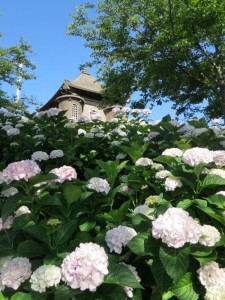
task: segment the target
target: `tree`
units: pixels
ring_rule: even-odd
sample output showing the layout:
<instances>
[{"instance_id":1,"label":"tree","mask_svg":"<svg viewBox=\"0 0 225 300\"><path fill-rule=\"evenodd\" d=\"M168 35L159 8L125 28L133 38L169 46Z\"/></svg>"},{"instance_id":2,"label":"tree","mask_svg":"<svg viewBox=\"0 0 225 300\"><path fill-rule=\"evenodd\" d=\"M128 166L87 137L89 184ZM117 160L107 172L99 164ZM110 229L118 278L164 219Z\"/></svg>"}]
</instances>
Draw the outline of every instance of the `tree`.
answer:
<instances>
[{"instance_id":1,"label":"tree","mask_svg":"<svg viewBox=\"0 0 225 300\"><path fill-rule=\"evenodd\" d=\"M8 48L0 47L0 106L9 109L18 110L16 109L26 110L27 105L26 103L34 102L37 101L33 98L29 99L26 97L21 98L18 102L15 102L15 99L11 99L7 93L3 90L2 85L3 82L12 85L14 85L20 89L21 89L22 85L22 81L23 79L27 80L35 78L34 74L28 72L30 69L34 71L35 67L27 57L32 52L32 48L26 41L21 38L19 44Z\"/></svg>"},{"instance_id":2,"label":"tree","mask_svg":"<svg viewBox=\"0 0 225 300\"><path fill-rule=\"evenodd\" d=\"M202 111L210 118L225 116L225 2L220 0L105 0L98 3L97 11L92 19L86 10L94 5L87 4L80 6L75 14L71 14L73 21L68 27L70 35L82 37L86 40L85 45L92 50L91 61L87 62L87 66L98 65L98 79L103 81L105 87L104 95L112 101L117 98L123 101L137 91L141 91L141 98L137 103L145 106L148 102L152 105L156 104L160 105L166 101L172 101L173 107L177 111L177 115L183 113L188 117L198 111ZM207 104L202 107L203 100Z\"/></svg>"}]
</instances>

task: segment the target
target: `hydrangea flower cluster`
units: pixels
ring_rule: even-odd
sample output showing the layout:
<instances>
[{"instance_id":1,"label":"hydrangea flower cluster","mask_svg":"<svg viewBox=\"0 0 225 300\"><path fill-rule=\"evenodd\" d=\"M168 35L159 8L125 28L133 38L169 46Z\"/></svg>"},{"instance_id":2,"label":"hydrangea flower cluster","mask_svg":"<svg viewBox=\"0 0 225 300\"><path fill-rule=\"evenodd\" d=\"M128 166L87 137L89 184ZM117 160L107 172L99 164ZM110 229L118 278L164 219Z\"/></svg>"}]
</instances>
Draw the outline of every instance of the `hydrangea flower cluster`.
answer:
<instances>
[{"instance_id":1,"label":"hydrangea flower cluster","mask_svg":"<svg viewBox=\"0 0 225 300\"><path fill-rule=\"evenodd\" d=\"M146 157L142 157L138 159L135 163L136 166L151 166L153 163L154 162L150 159Z\"/></svg>"},{"instance_id":2,"label":"hydrangea flower cluster","mask_svg":"<svg viewBox=\"0 0 225 300\"><path fill-rule=\"evenodd\" d=\"M146 216L150 219L152 220L154 219L153 212L154 214L154 209L149 207L148 205L144 204L142 205L140 205L136 207L135 208L133 212L134 215L138 214L141 213L139 214L144 214Z\"/></svg>"},{"instance_id":3,"label":"hydrangea flower cluster","mask_svg":"<svg viewBox=\"0 0 225 300\"><path fill-rule=\"evenodd\" d=\"M96 288L102 284L105 276L108 274L108 257L105 252L104 248L97 244L91 243L82 243L71 253L64 259L61 267L62 269L62 278L65 283L73 289L79 289L83 291L87 289L92 292L96 291Z\"/></svg>"},{"instance_id":4,"label":"hydrangea flower cluster","mask_svg":"<svg viewBox=\"0 0 225 300\"><path fill-rule=\"evenodd\" d=\"M3 197L7 197L7 198L12 196L18 193L18 191L15 187L11 187L7 189L2 191L1 194Z\"/></svg>"},{"instance_id":5,"label":"hydrangea flower cluster","mask_svg":"<svg viewBox=\"0 0 225 300\"><path fill-rule=\"evenodd\" d=\"M170 247L178 248L182 247L185 243L189 243L194 244L198 243L200 237L202 232L201 227L193 218L189 216L188 212L187 212L180 208L173 207L168 209L163 215L159 215L157 219L152 222L153 227L152 228L152 233L153 237L157 239L161 238L163 243L167 244Z\"/></svg>"},{"instance_id":6,"label":"hydrangea flower cluster","mask_svg":"<svg viewBox=\"0 0 225 300\"><path fill-rule=\"evenodd\" d=\"M2 286L4 286L17 290L21 284L29 278L31 274L31 264L27 258L23 257L16 257L18 258L14 258L7 263L5 264L1 270L1 274L0 278Z\"/></svg>"},{"instance_id":7,"label":"hydrangea flower cluster","mask_svg":"<svg viewBox=\"0 0 225 300\"><path fill-rule=\"evenodd\" d=\"M110 186L108 182L106 181L108 180L106 180L98 177L94 177L89 180L89 184L86 186L90 189L92 189L99 193L103 193L108 194L110 190Z\"/></svg>"},{"instance_id":8,"label":"hydrangea flower cluster","mask_svg":"<svg viewBox=\"0 0 225 300\"><path fill-rule=\"evenodd\" d=\"M184 154L183 153L179 148L169 148L162 152L162 156L163 155L174 157L180 157Z\"/></svg>"},{"instance_id":9,"label":"hydrangea flower cluster","mask_svg":"<svg viewBox=\"0 0 225 300\"><path fill-rule=\"evenodd\" d=\"M62 110L55 107L54 107L52 108L51 108L45 111L44 113L46 113L48 117L55 116L57 116L61 111Z\"/></svg>"},{"instance_id":10,"label":"hydrangea flower cluster","mask_svg":"<svg viewBox=\"0 0 225 300\"><path fill-rule=\"evenodd\" d=\"M201 163L203 163L207 164L213 162L214 156L213 157L213 152L205 148L201 148L195 147L196 148L192 148L185 151L183 155L183 162L190 166L196 166Z\"/></svg>"},{"instance_id":11,"label":"hydrangea flower cluster","mask_svg":"<svg viewBox=\"0 0 225 300\"><path fill-rule=\"evenodd\" d=\"M8 184L15 180L18 181L22 179L26 181L27 181L32 177L33 177L41 172L41 170L37 164L37 163L31 160L21 160L23 161L14 162L9 164L3 171L3 176L6 183Z\"/></svg>"},{"instance_id":12,"label":"hydrangea flower cluster","mask_svg":"<svg viewBox=\"0 0 225 300\"><path fill-rule=\"evenodd\" d=\"M49 159L49 155L45 152L41 151L37 151L33 153L31 157L32 160L35 161L45 161Z\"/></svg>"},{"instance_id":13,"label":"hydrangea flower cluster","mask_svg":"<svg viewBox=\"0 0 225 300\"><path fill-rule=\"evenodd\" d=\"M63 182L66 180L70 180L69 181L77 179L77 173L75 169L73 167L64 165L65 166L63 166L59 168L55 168L50 171L50 173L52 173L58 176L60 178L53 180L56 182L62 183Z\"/></svg>"},{"instance_id":14,"label":"hydrangea flower cluster","mask_svg":"<svg viewBox=\"0 0 225 300\"><path fill-rule=\"evenodd\" d=\"M201 235L199 239L199 243L206 246L211 247L215 245L221 238L221 236L219 232L214 226L208 225L203 225L201 229Z\"/></svg>"},{"instance_id":15,"label":"hydrangea flower cluster","mask_svg":"<svg viewBox=\"0 0 225 300\"><path fill-rule=\"evenodd\" d=\"M59 158L64 156L64 152L62 150L58 149L59 150L52 150L50 153L49 158L52 159Z\"/></svg>"},{"instance_id":16,"label":"hydrangea flower cluster","mask_svg":"<svg viewBox=\"0 0 225 300\"><path fill-rule=\"evenodd\" d=\"M7 135L10 136L15 136L20 134L20 129L18 128L11 128L7 130Z\"/></svg>"},{"instance_id":17,"label":"hydrangea flower cluster","mask_svg":"<svg viewBox=\"0 0 225 300\"><path fill-rule=\"evenodd\" d=\"M220 300L225 298L225 269L219 267L218 263L214 262L210 262L205 264L197 271L199 279L202 285L205 287L206 291L205 299L210 300Z\"/></svg>"},{"instance_id":18,"label":"hydrangea flower cluster","mask_svg":"<svg viewBox=\"0 0 225 300\"><path fill-rule=\"evenodd\" d=\"M179 179L175 178L167 177L165 181L165 190L168 191L173 191L178 187L182 187L182 183Z\"/></svg>"},{"instance_id":19,"label":"hydrangea flower cluster","mask_svg":"<svg viewBox=\"0 0 225 300\"><path fill-rule=\"evenodd\" d=\"M13 216L9 216L4 223L1 217L0 220L0 232L1 230L10 229L12 226L14 218Z\"/></svg>"},{"instance_id":20,"label":"hydrangea flower cluster","mask_svg":"<svg viewBox=\"0 0 225 300\"><path fill-rule=\"evenodd\" d=\"M46 288L56 286L58 285L61 279L61 268L58 267L53 265L42 265L32 273L30 280L31 285L31 289L40 293L45 292L46 290Z\"/></svg>"},{"instance_id":21,"label":"hydrangea flower cluster","mask_svg":"<svg viewBox=\"0 0 225 300\"><path fill-rule=\"evenodd\" d=\"M134 229L127 226L120 225L117 227L107 231L105 238L107 245L110 249L110 252L114 251L116 253L121 254L122 250L122 247L127 245L132 238L137 235L137 233Z\"/></svg>"},{"instance_id":22,"label":"hydrangea flower cluster","mask_svg":"<svg viewBox=\"0 0 225 300\"><path fill-rule=\"evenodd\" d=\"M31 212L29 208L26 206L24 205L22 206L18 209L15 211L15 217L18 217L24 214L30 214Z\"/></svg>"}]
</instances>

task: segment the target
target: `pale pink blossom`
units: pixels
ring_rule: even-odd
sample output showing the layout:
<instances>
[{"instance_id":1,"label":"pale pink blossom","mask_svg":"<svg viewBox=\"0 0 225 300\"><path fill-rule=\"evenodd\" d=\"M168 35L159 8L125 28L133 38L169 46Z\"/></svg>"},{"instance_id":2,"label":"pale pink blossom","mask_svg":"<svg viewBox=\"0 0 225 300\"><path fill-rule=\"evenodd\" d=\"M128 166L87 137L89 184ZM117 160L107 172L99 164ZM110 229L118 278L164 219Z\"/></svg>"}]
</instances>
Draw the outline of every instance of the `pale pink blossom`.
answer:
<instances>
[{"instance_id":1,"label":"pale pink blossom","mask_svg":"<svg viewBox=\"0 0 225 300\"><path fill-rule=\"evenodd\" d=\"M203 163L207 164L211 162L213 162L213 152L205 148L201 148L195 147L196 148L192 148L185 151L183 155L183 160L185 164L192 166L196 166L201 163Z\"/></svg>"},{"instance_id":2,"label":"pale pink blossom","mask_svg":"<svg viewBox=\"0 0 225 300\"><path fill-rule=\"evenodd\" d=\"M27 258L23 257L16 257L18 258L14 258L4 265L2 269L1 270L1 281L3 285L13 289L16 290L20 287L20 285L30 277L31 273L31 264Z\"/></svg>"},{"instance_id":3,"label":"pale pink blossom","mask_svg":"<svg viewBox=\"0 0 225 300\"><path fill-rule=\"evenodd\" d=\"M146 115L151 114L152 111L149 109L143 109L142 112L142 114Z\"/></svg>"},{"instance_id":4,"label":"pale pink blossom","mask_svg":"<svg viewBox=\"0 0 225 300\"><path fill-rule=\"evenodd\" d=\"M58 176L60 178L53 180L56 182L62 183L63 182L66 180L70 180L69 181L77 179L77 173L75 169L73 167L64 165L65 166L59 167L61 168L56 168L51 170L50 173L52 173Z\"/></svg>"},{"instance_id":5,"label":"pale pink blossom","mask_svg":"<svg viewBox=\"0 0 225 300\"><path fill-rule=\"evenodd\" d=\"M218 263L217 263L213 261L213 262L206 263L197 271L201 284L207 288L205 289L218 285L225 285L225 270L219 267Z\"/></svg>"},{"instance_id":6,"label":"pale pink blossom","mask_svg":"<svg viewBox=\"0 0 225 300\"><path fill-rule=\"evenodd\" d=\"M14 218L13 216L9 216L4 223L1 217L0 220L0 232L1 230L10 229L12 226Z\"/></svg>"},{"instance_id":7,"label":"pale pink blossom","mask_svg":"<svg viewBox=\"0 0 225 300\"><path fill-rule=\"evenodd\" d=\"M213 155L213 160L216 166L220 167L225 166L225 150L220 150L222 151L212 151Z\"/></svg>"},{"instance_id":8,"label":"pale pink blossom","mask_svg":"<svg viewBox=\"0 0 225 300\"><path fill-rule=\"evenodd\" d=\"M114 251L116 253L121 254L122 250L122 247L127 245L132 238L137 235L137 232L132 228L126 226L120 225L117 227L107 231L105 238L107 245L110 249L110 252Z\"/></svg>"},{"instance_id":9,"label":"pale pink blossom","mask_svg":"<svg viewBox=\"0 0 225 300\"><path fill-rule=\"evenodd\" d=\"M133 212L134 215L138 214L142 214L146 216L150 219L152 220L154 219L154 215L153 214L155 210L154 208L150 208L148 205L144 204L142 205L140 205L136 207L135 208Z\"/></svg>"},{"instance_id":10,"label":"pale pink blossom","mask_svg":"<svg viewBox=\"0 0 225 300\"><path fill-rule=\"evenodd\" d=\"M24 214L30 214L31 212L29 208L26 206L24 205L22 206L18 209L15 211L15 217L18 217Z\"/></svg>"},{"instance_id":11,"label":"pale pink blossom","mask_svg":"<svg viewBox=\"0 0 225 300\"><path fill-rule=\"evenodd\" d=\"M188 212L187 212L180 208L173 207L168 209L163 215L159 215L157 219L152 222L153 227L152 228L152 236L157 239L161 238L163 243L167 244L168 247L178 248L182 247L186 243L196 244L201 236L201 226L193 218L189 216Z\"/></svg>"},{"instance_id":12,"label":"pale pink blossom","mask_svg":"<svg viewBox=\"0 0 225 300\"><path fill-rule=\"evenodd\" d=\"M64 259L61 267L62 269L62 278L65 283L73 289L79 289L83 291L87 289L92 292L96 291L96 288L102 284L104 280L104 276L108 274L108 258L105 252L104 248L97 244L91 243L82 243L71 253Z\"/></svg>"},{"instance_id":13,"label":"pale pink blossom","mask_svg":"<svg viewBox=\"0 0 225 300\"><path fill-rule=\"evenodd\" d=\"M23 161L19 161L12 163L10 163L3 171L3 176L7 184L8 184L15 180L18 181L22 179L26 181L27 181L32 177L33 177L41 172L41 170L37 164L37 163L31 160L21 160Z\"/></svg>"}]
</instances>

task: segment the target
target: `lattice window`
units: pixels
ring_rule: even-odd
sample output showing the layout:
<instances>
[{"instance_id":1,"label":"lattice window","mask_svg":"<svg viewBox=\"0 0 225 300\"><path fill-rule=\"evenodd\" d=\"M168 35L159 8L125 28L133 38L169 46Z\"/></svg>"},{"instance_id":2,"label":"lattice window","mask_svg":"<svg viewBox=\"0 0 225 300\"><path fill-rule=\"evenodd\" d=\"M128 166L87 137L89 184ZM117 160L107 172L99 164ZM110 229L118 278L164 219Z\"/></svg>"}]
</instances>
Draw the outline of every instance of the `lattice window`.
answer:
<instances>
[{"instance_id":1,"label":"lattice window","mask_svg":"<svg viewBox=\"0 0 225 300\"><path fill-rule=\"evenodd\" d=\"M73 103L72 106L72 119L75 121L79 120L78 119L78 105L75 103Z\"/></svg>"}]
</instances>

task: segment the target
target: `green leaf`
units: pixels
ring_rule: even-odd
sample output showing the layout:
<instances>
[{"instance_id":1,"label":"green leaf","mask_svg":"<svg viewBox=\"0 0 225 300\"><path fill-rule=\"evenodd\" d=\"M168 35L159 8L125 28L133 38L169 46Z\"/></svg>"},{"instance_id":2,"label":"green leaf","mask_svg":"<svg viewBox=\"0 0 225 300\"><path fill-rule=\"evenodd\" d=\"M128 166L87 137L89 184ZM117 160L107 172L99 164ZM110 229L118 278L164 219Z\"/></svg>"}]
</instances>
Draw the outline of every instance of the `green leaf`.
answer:
<instances>
[{"instance_id":1,"label":"green leaf","mask_svg":"<svg viewBox=\"0 0 225 300\"><path fill-rule=\"evenodd\" d=\"M28 183L29 187L33 187L33 186L42 182L46 182L52 180L58 179L58 176L52 173L48 173L50 174L45 174L37 175L33 177L30 179L29 179Z\"/></svg>"},{"instance_id":2,"label":"green leaf","mask_svg":"<svg viewBox=\"0 0 225 300\"><path fill-rule=\"evenodd\" d=\"M113 283L118 284L124 286L128 286L134 288L142 288L142 287L132 272L125 264L122 263L118 264L114 263L109 265L109 272L106 276L104 280L105 283Z\"/></svg>"},{"instance_id":3,"label":"green leaf","mask_svg":"<svg viewBox=\"0 0 225 300\"><path fill-rule=\"evenodd\" d=\"M3 206L2 209L1 216L3 220L3 222L6 221L6 220L9 216L10 215L16 211L19 207L23 205L23 198L21 196L17 195L10 197L10 199L7 199L7 200Z\"/></svg>"},{"instance_id":4,"label":"green leaf","mask_svg":"<svg viewBox=\"0 0 225 300\"><path fill-rule=\"evenodd\" d=\"M81 189L80 187L75 185L71 183L67 184L64 188L64 192L63 190L64 196L68 204L69 207L72 203L76 202L80 197L81 195Z\"/></svg>"},{"instance_id":5,"label":"green leaf","mask_svg":"<svg viewBox=\"0 0 225 300\"><path fill-rule=\"evenodd\" d=\"M204 179L200 186L201 190L205 189L203 188L211 188L215 186L225 186L225 179L217 175L212 174L208 174Z\"/></svg>"},{"instance_id":6,"label":"green leaf","mask_svg":"<svg viewBox=\"0 0 225 300\"><path fill-rule=\"evenodd\" d=\"M200 209L208 215L212 217L213 218L218 221L225 226L225 222L224 217L223 217L218 213L211 208L209 207L195 206Z\"/></svg>"},{"instance_id":7,"label":"green leaf","mask_svg":"<svg viewBox=\"0 0 225 300\"><path fill-rule=\"evenodd\" d=\"M170 248L165 246L161 246L160 248L159 255L160 260L162 263L167 273L174 281L174 282L178 282L178 281L187 271L189 263L189 249L186 248L182 249L178 249Z\"/></svg>"},{"instance_id":8,"label":"green leaf","mask_svg":"<svg viewBox=\"0 0 225 300\"><path fill-rule=\"evenodd\" d=\"M32 236L39 240L44 242L47 243L48 241L48 237L46 233L46 228L44 226L35 224L34 225L30 225L23 228L20 228L30 234Z\"/></svg>"},{"instance_id":9,"label":"green leaf","mask_svg":"<svg viewBox=\"0 0 225 300\"><path fill-rule=\"evenodd\" d=\"M125 292L122 287L114 284L102 284L93 295L93 300L107 300L105 299L112 300L127 300L127 296ZM92 299L89 297L90 298L85 297L87 298L83 298L83 300ZM131 298L133 299L135 300L135 298Z\"/></svg>"},{"instance_id":10,"label":"green leaf","mask_svg":"<svg viewBox=\"0 0 225 300\"><path fill-rule=\"evenodd\" d=\"M41 245L36 242L32 240L27 240L22 242L17 246L16 252L17 256L20 256L30 258L38 257L44 254L44 251Z\"/></svg>"},{"instance_id":11,"label":"green leaf","mask_svg":"<svg viewBox=\"0 0 225 300\"><path fill-rule=\"evenodd\" d=\"M92 230L95 226L96 225L96 221L92 220L88 220L83 223L79 225L80 230L83 232L88 232Z\"/></svg>"},{"instance_id":12,"label":"green leaf","mask_svg":"<svg viewBox=\"0 0 225 300\"><path fill-rule=\"evenodd\" d=\"M168 275L165 271L164 267L159 259L160 258L154 258L153 262L151 265L151 270L155 279L158 288L161 294L169 288L172 282L171 278Z\"/></svg>"},{"instance_id":13,"label":"green leaf","mask_svg":"<svg viewBox=\"0 0 225 300\"><path fill-rule=\"evenodd\" d=\"M199 297L193 288L193 284L191 278L192 274L190 273L186 273L172 288L171 290L179 300L195 300L199 299Z\"/></svg>"},{"instance_id":14,"label":"green leaf","mask_svg":"<svg viewBox=\"0 0 225 300\"><path fill-rule=\"evenodd\" d=\"M161 155L153 159L153 161L164 163L169 166L173 166L176 161L174 157L169 156L165 155Z\"/></svg>"},{"instance_id":15,"label":"green leaf","mask_svg":"<svg viewBox=\"0 0 225 300\"><path fill-rule=\"evenodd\" d=\"M181 201L180 201L177 206L179 208L181 208L185 210L186 209L192 205L193 203L193 201L188 199L186 199Z\"/></svg>"},{"instance_id":16,"label":"green leaf","mask_svg":"<svg viewBox=\"0 0 225 300\"><path fill-rule=\"evenodd\" d=\"M57 231L55 235L55 241L57 245L63 244L65 242L71 238L72 234L76 231L77 225L77 221L75 220L70 220L66 222L59 226Z\"/></svg>"},{"instance_id":17,"label":"green leaf","mask_svg":"<svg viewBox=\"0 0 225 300\"><path fill-rule=\"evenodd\" d=\"M150 234L142 232L143 233L139 233L134 237L132 239L127 245L130 250L134 253L139 256L146 256L152 254L151 249L151 247Z\"/></svg>"},{"instance_id":18,"label":"green leaf","mask_svg":"<svg viewBox=\"0 0 225 300\"><path fill-rule=\"evenodd\" d=\"M14 230L20 230L24 228L26 226L33 225L35 224L34 221L32 214L23 214L15 218L14 219L13 224L12 226Z\"/></svg>"},{"instance_id":19,"label":"green leaf","mask_svg":"<svg viewBox=\"0 0 225 300\"><path fill-rule=\"evenodd\" d=\"M37 198L37 200L36 200L38 205L41 206L62 206L62 204L60 200L57 196L47 195L41 198Z\"/></svg>"},{"instance_id":20,"label":"green leaf","mask_svg":"<svg viewBox=\"0 0 225 300\"><path fill-rule=\"evenodd\" d=\"M133 216L131 221L133 226L136 231L144 232L148 232L150 230L152 221L146 216L143 214L139 213Z\"/></svg>"},{"instance_id":21,"label":"green leaf","mask_svg":"<svg viewBox=\"0 0 225 300\"><path fill-rule=\"evenodd\" d=\"M66 300L71 299L73 296L78 295L82 293L80 290L73 290L68 287L64 285L60 285L56 287L54 295L54 300L63 300L61 299Z\"/></svg>"},{"instance_id":22,"label":"green leaf","mask_svg":"<svg viewBox=\"0 0 225 300\"><path fill-rule=\"evenodd\" d=\"M2 293L0 291L0 300L8 300L8 298L4 297Z\"/></svg>"},{"instance_id":23,"label":"green leaf","mask_svg":"<svg viewBox=\"0 0 225 300\"><path fill-rule=\"evenodd\" d=\"M221 195L217 194L219 195L213 195L207 198L207 201L211 204L216 206L220 209L225 209L225 196Z\"/></svg>"},{"instance_id":24,"label":"green leaf","mask_svg":"<svg viewBox=\"0 0 225 300\"><path fill-rule=\"evenodd\" d=\"M26 294L21 292L17 292L17 293L13 295L10 299L11 300L34 300L31 296L30 294Z\"/></svg>"}]
</instances>

